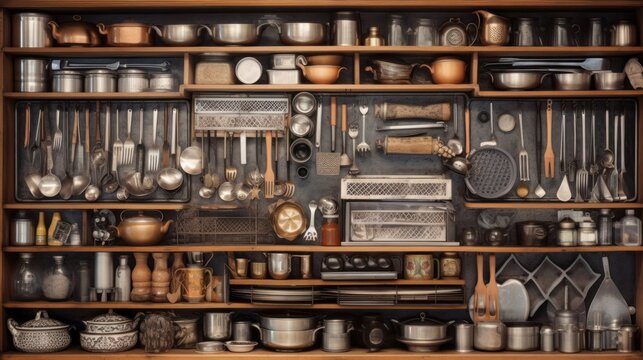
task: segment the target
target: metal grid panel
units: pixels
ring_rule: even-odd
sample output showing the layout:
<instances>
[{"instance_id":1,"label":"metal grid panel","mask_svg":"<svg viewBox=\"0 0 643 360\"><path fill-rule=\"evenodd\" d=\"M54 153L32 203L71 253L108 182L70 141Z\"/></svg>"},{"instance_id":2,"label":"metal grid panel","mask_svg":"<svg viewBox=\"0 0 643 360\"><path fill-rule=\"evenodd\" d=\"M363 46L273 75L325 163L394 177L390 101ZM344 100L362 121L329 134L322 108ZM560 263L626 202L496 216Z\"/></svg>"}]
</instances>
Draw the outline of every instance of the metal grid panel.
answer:
<instances>
[{"instance_id":1,"label":"metal grid panel","mask_svg":"<svg viewBox=\"0 0 643 360\"><path fill-rule=\"evenodd\" d=\"M351 241L367 241L371 242L386 241L416 241L420 242L431 241L446 241L447 234L446 225L412 226L400 226L364 225L352 225L351 226Z\"/></svg>"},{"instance_id":2,"label":"metal grid panel","mask_svg":"<svg viewBox=\"0 0 643 360\"><path fill-rule=\"evenodd\" d=\"M446 218L447 214L442 210L437 211L437 210L432 211L428 210L410 211L370 210L353 210L351 213L351 223L355 225L363 224L414 225L427 225L431 224L442 225L446 224Z\"/></svg>"},{"instance_id":3,"label":"metal grid panel","mask_svg":"<svg viewBox=\"0 0 643 360\"><path fill-rule=\"evenodd\" d=\"M341 188L341 198L344 200L451 200L451 180L440 176L362 176L360 177L348 177L342 179Z\"/></svg>"},{"instance_id":4,"label":"metal grid panel","mask_svg":"<svg viewBox=\"0 0 643 360\"><path fill-rule=\"evenodd\" d=\"M262 130L284 130L290 111L290 102L288 96L257 96L249 97L227 96L211 96L203 95L194 98L195 120L195 130L216 130L239 131Z\"/></svg>"}]
</instances>

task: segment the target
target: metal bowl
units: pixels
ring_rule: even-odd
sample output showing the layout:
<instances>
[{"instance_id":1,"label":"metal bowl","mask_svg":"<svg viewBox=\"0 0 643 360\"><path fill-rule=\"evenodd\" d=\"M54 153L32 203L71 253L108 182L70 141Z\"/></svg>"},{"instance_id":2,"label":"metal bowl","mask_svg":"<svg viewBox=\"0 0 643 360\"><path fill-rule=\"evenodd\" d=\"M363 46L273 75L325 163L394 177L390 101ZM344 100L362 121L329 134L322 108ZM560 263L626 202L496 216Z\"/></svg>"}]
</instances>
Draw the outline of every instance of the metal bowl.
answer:
<instances>
[{"instance_id":1,"label":"metal bowl","mask_svg":"<svg viewBox=\"0 0 643 360\"><path fill-rule=\"evenodd\" d=\"M496 72L489 72L485 73L490 77L494 87L499 90L529 90L537 88L542 85L542 82L548 73L531 72L521 71L498 71Z\"/></svg>"},{"instance_id":2,"label":"metal bowl","mask_svg":"<svg viewBox=\"0 0 643 360\"><path fill-rule=\"evenodd\" d=\"M307 116L303 114L297 114L292 117L290 127L290 131L293 136L298 137L305 137L310 135L312 131L313 127L313 121Z\"/></svg>"},{"instance_id":3,"label":"metal bowl","mask_svg":"<svg viewBox=\"0 0 643 360\"><path fill-rule=\"evenodd\" d=\"M204 342L200 342L196 344L196 352L210 353L223 352L224 350L224 343L219 341L206 341Z\"/></svg>"},{"instance_id":4,"label":"metal bowl","mask_svg":"<svg viewBox=\"0 0 643 360\"><path fill-rule=\"evenodd\" d=\"M315 111L317 104L316 98L312 94L308 92L301 92L294 97L292 101L294 110L299 114L310 115Z\"/></svg>"},{"instance_id":5,"label":"metal bowl","mask_svg":"<svg viewBox=\"0 0 643 360\"><path fill-rule=\"evenodd\" d=\"M305 216L303 208L299 204L289 201L281 204L275 208L271 215L272 225L273 230L278 237L289 241L293 241L302 234L303 234L307 226L307 217Z\"/></svg>"},{"instance_id":6,"label":"metal bowl","mask_svg":"<svg viewBox=\"0 0 643 360\"><path fill-rule=\"evenodd\" d=\"M619 90L624 89L625 83L625 73L621 72L597 72L593 74L594 76L594 82L596 90Z\"/></svg>"},{"instance_id":7,"label":"metal bowl","mask_svg":"<svg viewBox=\"0 0 643 360\"><path fill-rule=\"evenodd\" d=\"M326 32L325 25L321 23L303 22L290 22L286 23L276 24L280 35L281 42L287 45L319 45L324 43L326 38Z\"/></svg>"},{"instance_id":8,"label":"metal bowl","mask_svg":"<svg viewBox=\"0 0 643 360\"><path fill-rule=\"evenodd\" d=\"M558 73L554 74L554 81L556 90L571 91L586 90L590 90L591 80L591 73L581 72L579 73Z\"/></svg>"}]
</instances>

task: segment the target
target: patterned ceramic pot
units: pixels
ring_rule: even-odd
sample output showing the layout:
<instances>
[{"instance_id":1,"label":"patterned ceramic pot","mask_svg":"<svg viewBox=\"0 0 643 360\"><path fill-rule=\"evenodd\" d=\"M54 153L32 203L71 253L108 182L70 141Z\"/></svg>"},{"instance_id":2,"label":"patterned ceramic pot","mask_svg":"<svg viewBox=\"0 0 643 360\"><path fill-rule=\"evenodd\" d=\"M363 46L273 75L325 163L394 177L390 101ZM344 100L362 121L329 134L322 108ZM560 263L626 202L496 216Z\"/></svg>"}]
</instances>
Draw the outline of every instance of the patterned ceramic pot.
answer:
<instances>
[{"instance_id":1,"label":"patterned ceramic pot","mask_svg":"<svg viewBox=\"0 0 643 360\"><path fill-rule=\"evenodd\" d=\"M8 319L8 327L13 337L14 346L20 351L32 353L45 353L61 351L67 348L71 344L71 339L69 331L70 326L54 319L50 319L46 311L38 311L35 318L20 325L13 319Z\"/></svg>"},{"instance_id":2,"label":"patterned ceramic pot","mask_svg":"<svg viewBox=\"0 0 643 360\"><path fill-rule=\"evenodd\" d=\"M128 332L107 334L105 333L94 333L80 332L80 345L83 350L91 352L120 352L129 350L136 346L138 338L138 330L133 330Z\"/></svg>"},{"instance_id":3,"label":"patterned ceramic pot","mask_svg":"<svg viewBox=\"0 0 643 360\"><path fill-rule=\"evenodd\" d=\"M86 329L85 333L94 334L109 334L129 332L136 329L140 320L138 315L134 321L124 316L115 313L110 309L108 313L99 315L89 320L83 322L85 325Z\"/></svg>"}]
</instances>

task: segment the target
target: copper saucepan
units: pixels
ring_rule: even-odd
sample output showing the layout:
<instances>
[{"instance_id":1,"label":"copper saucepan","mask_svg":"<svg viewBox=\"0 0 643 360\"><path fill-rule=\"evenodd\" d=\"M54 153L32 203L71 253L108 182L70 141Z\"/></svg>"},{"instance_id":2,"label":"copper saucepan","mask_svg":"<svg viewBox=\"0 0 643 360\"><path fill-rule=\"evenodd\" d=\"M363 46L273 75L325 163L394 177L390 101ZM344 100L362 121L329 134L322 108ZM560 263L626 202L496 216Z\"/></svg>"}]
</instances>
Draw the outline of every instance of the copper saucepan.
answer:
<instances>
[{"instance_id":1,"label":"copper saucepan","mask_svg":"<svg viewBox=\"0 0 643 360\"><path fill-rule=\"evenodd\" d=\"M109 46L152 46L152 40L151 33L152 27L148 25L140 23L119 23L110 25L106 25L100 22L97 26L100 34L106 35L107 39L106 44Z\"/></svg>"},{"instance_id":2,"label":"copper saucepan","mask_svg":"<svg viewBox=\"0 0 643 360\"><path fill-rule=\"evenodd\" d=\"M439 84L460 84L464 82L466 77L466 69L467 65L465 61L452 57L440 57L433 61L431 65L424 64L419 66L428 69L432 77L434 83Z\"/></svg>"}]
</instances>

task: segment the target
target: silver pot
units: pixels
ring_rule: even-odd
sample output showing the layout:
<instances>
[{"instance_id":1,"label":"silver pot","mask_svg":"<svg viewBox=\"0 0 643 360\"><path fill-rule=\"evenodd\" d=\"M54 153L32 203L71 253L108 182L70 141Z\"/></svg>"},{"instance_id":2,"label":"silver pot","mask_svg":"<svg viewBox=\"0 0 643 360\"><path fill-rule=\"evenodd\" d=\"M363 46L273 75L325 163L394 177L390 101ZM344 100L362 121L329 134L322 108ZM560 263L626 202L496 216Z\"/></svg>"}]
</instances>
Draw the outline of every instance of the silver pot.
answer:
<instances>
[{"instance_id":1,"label":"silver pot","mask_svg":"<svg viewBox=\"0 0 643 360\"><path fill-rule=\"evenodd\" d=\"M478 350L489 351L500 351L505 349L507 338L507 327L501 321L480 321L474 325L474 348Z\"/></svg>"},{"instance_id":2,"label":"silver pot","mask_svg":"<svg viewBox=\"0 0 643 360\"><path fill-rule=\"evenodd\" d=\"M256 43L265 28L271 24L267 23L258 25L254 23L224 23L222 24L215 24L211 26L205 25L201 25L200 29L205 29L209 34L215 43L225 45L250 45Z\"/></svg>"},{"instance_id":3,"label":"silver pot","mask_svg":"<svg viewBox=\"0 0 643 360\"><path fill-rule=\"evenodd\" d=\"M82 349L89 352L96 352L107 353L127 351L135 347L138 341L138 330L134 330L126 332L106 334L108 333L102 333L96 334L84 332L80 332L80 344Z\"/></svg>"},{"instance_id":4,"label":"silver pot","mask_svg":"<svg viewBox=\"0 0 643 360\"><path fill-rule=\"evenodd\" d=\"M122 333L131 331L136 329L141 318L138 314L134 320L133 320L121 315L114 313L111 309L107 313L99 315L89 320L83 321L86 333L97 334Z\"/></svg>"},{"instance_id":5,"label":"silver pot","mask_svg":"<svg viewBox=\"0 0 643 360\"><path fill-rule=\"evenodd\" d=\"M595 87L598 90L620 90L624 88L625 84L625 73L621 72L597 72L593 74Z\"/></svg>"},{"instance_id":6,"label":"silver pot","mask_svg":"<svg viewBox=\"0 0 643 360\"><path fill-rule=\"evenodd\" d=\"M47 86L48 78L47 69L48 61L44 59L26 58L23 58L16 60L14 71L14 82L15 90L19 92L43 92L47 91Z\"/></svg>"},{"instance_id":7,"label":"silver pot","mask_svg":"<svg viewBox=\"0 0 643 360\"><path fill-rule=\"evenodd\" d=\"M178 79L174 74L170 73L151 73L149 80L149 91L165 91L169 92L178 90Z\"/></svg>"},{"instance_id":8,"label":"silver pot","mask_svg":"<svg viewBox=\"0 0 643 360\"><path fill-rule=\"evenodd\" d=\"M305 137L310 136L312 132L314 127L313 122L307 115L301 114L296 114L291 118L290 131L293 136L298 137Z\"/></svg>"},{"instance_id":9,"label":"silver pot","mask_svg":"<svg viewBox=\"0 0 643 360\"><path fill-rule=\"evenodd\" d=\"M280 23L276 24L280 36L281 42L287 45L319 45L324 43L326 39L326 25L321 23L303 22L289 22L285 23Z\"/></svg>"},{"instance_id":10,"label":"silver pot","mask_svg":"<svg viewBox=\"0 0 643 360\"><path fill-rule=\"evenodd\" d=\"M227 340L231 335L231 316L235 313L214 312L204 313L203 330L203 334L205 338L212 340Z\"/></svg>"},{"instance_id":11,"label":"silver pot","mask_svg":"<svg viewBox=\"0 0 643 360\"><path fill-rule=\"evenodd\" d=\"M540 324L533 322L515 322L511 323L507 323L507 350L512 351L534 351L539 349L539 338Z\"/></svg>"},{"instance_id":12,"label":"silver pot","mask_svg":"<svg viewBox=\"0 0 643 360\"><path fill-rule=\"evenodd\" d=\"M621 20L610 28L611 34L611 46L634 46L638 45L637 34L637 26L630 21L626 20Z\"/></svg>"},{"instance_id":13,"label":"silver pot","mask_svg":"<svg viewBox=\"0 0 643 360\"><path fill-rule=\"evenodd\" d=\"M67 348L71 343L70 326L59 321L49 318L46 311L38 311L35 318L22 324L19 324L11 318L7 320L9 330L13 337L13 344L20 351L32 353L47 353L61 351Z\"/></svg>"},{"instance_id":14,"label":"silver pot","mask_svg":"<svg viewBox=\"0 0 643 360\"><path fill-rule=\"evenodd\" d=\"M95 70L90 70L85 73L85 92L116 92L116 72L111 70L101 69L97 69Z\"/></svg>"},{"instance_id":15,"label":"silver pot","mask_svg":"<svg viewBox=\"0 0 643 360\"><path fill-rule=\"evenodd\" d=\"M12 47L29 48L48 47L52 46L52 38L50 29L48 23L51 19L50 15L39 13L27 12L29 13L17 13L12 16Z\"/></svg>"},{"instance_id":16,"label":"silver pot","mask_svg":"<svg viewBox=\"0 0 643 360\"><path fill-rule=\"evenodd\" d=\"M55 92L83 92L83 76L81 72L72 70L59 70L53 72L52 91Z\"/></svg>"},{"instance_id":17,"label":"silver pot","mask_svg":"<svg viewBox=\"0 0 643 360\"><path fill-rule=\"evenodd\" d=\"M550 74L546 73L531 72L521 71L500 71L496 72L489 72L485 73L490 77L494 87L499 90L529 90L537 88L542 85L544 78Z\"/></svg>"},{"instance_id":18,"label":"silver pot","mask_svg":"<svg viewBox=\"0 0 643 360\"><path fill-rule=\"evenodd\" d=\"M171 25L157 26L150 26L152 28L166 45L173 46L190 46L198 44L200 41L200 35L203 28L199 25L193 24L169 24Z\"/></svg>"},{"instance_id":19,"label":"silver pot","mask_svg":"<svg viewBox=\"0 0 643 360\"><path fill-rule=\"evenodd\" d=\"M395 319L390 320L399 326L400 332L400 338L411 340L418 340L425 341L447 339L447 327L455 321L451 321L445 324L435 320L427 319L425 313L421 313L419 318L410 319L402 322Z\"/></svg>"},{"instance_id":20,"label":"silver pot","mask_svg":"<svg viewBox=\"0 0 643 360\"><path fill-rule=\"evenodd\" d=\"M305 313L276 313L272 314L260 314L260 325L263 329L283 331L294 331L314 329L317 325L318 321L316 317L313 315Z\"/></svg>"},{"instance_id":21,"label":"silver pot","mask_svg":"<svg viewBox=\"0 0 643 360\"><path fill-rule=\"evenodd\" d=\"M291 254L287 253L268 253L264 255L267 257L268 267L268 271L270 275L273 279L279 280L283 280L288 278L291 272L292 268L292 264ZM265 326L262 324L263 328L267 326ZM267 327L268 328L272 329L273 328Z\"/></svg>"},{"instance_id":22,"label":"silver pot","mask_svg":"<svg viewBox=\"0 0 643 360\"><path fill-rule=\"evenodd\" d=\"M179 348L187 348L191 349L196 347L196 345L199 341L198 318L177 318L173 319L173 323L177 326L175 333L174 347Z\"/></svg>"},{"instance_id":23,"label":"silver pot","mask_svg":"<svg viewBox=\"0 0 643 360\"><path fill-rule=\"evenodd\" d=\"M582 72L580 73L560 73L554 74L554 81L556 90L572 91L585 90L589 90L591 83L591 74Z\"/></svg>"},{"instance_id":24,"label":"silver pot","mask_svg":"<svg viewBox=\"0 0 643 360\"><path fill-rule=\"evenodd\" d=\"M137 69L124 69L118 71L118 92L126 92L130 93L135 92L142 92L149 88L149 79L147 74L145 71Z\"/></svg>"},{"instance_id":25,"label":"silver pot","mask_svg":"<svg viewBox=\"0 0 643 360\"><path fill-rule=\"evenodd\" d=\"M317 332L323 328L321 327L305 330L271 330L260 327L258 324L252 324L252 326L258 329L260 334L260 339L263 345L276 350L291 351L304 350L313 346L315 342Z\"/></svg>"}]
</instances>

